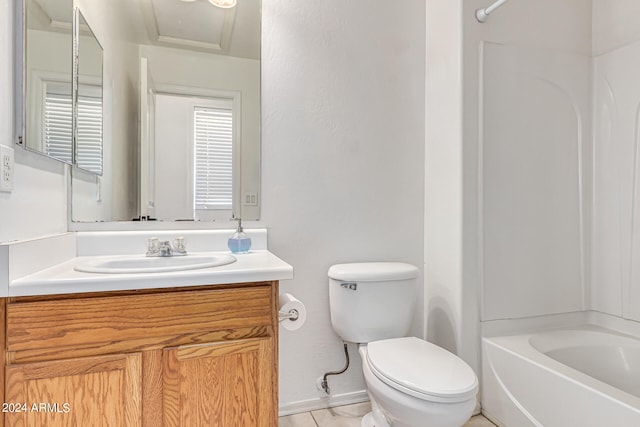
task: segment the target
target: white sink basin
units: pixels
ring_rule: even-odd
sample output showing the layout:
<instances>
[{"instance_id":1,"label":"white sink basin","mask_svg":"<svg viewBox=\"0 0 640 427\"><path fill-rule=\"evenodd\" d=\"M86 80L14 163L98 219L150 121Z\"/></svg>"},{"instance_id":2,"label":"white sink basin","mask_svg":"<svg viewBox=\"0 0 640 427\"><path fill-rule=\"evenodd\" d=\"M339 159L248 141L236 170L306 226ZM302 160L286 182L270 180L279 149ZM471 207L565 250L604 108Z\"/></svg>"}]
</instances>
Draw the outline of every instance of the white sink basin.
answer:
<instances>
[{"instance_id":1,"label":"white sink basin","mask_svg":"<svg viewBox=\"0 0 640 427\"><path fill-rule=\"evenodd\" d=\"M116 274L131 273L152 273L188 270L207 268L225 265L235 262L236 258L231 255L222 254L224 255L191 255L168 257L123 256L110 256L100 257L80 262L74 267L75 271L94 273Z\"/></svg>"}]
</instances>

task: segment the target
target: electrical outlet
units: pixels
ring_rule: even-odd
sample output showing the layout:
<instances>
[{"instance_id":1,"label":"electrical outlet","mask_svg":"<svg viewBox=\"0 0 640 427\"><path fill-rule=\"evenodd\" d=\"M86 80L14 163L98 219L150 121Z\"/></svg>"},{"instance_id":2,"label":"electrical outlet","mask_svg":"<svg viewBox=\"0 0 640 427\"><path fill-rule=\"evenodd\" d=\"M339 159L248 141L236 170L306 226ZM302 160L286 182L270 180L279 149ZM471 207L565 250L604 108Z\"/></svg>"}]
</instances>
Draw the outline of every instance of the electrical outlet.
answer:
<instances>
[{"instance_id":1,"label":"electrical outlet","mask_svg":"<svg viewBox=\"0 0 640 427\"><path fill-rule=\"evenodd\" d=\"M10 147L0 144L0 191L5 192L11 192L13 189L14 165L14 149Z\"/></svg>"}]
</instances>

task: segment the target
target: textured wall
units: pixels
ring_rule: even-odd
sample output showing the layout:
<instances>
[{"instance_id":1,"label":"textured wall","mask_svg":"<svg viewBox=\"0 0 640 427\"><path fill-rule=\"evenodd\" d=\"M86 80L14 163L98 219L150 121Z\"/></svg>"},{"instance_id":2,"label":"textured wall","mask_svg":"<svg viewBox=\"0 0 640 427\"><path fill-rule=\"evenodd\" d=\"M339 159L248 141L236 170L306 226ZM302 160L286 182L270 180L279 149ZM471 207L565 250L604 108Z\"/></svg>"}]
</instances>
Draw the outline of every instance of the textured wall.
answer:
<instances>
[{"instance_id":1,"label":"textured wall","mask_svg":"<svg viewBox=\"0 0 640 427\"><path fill-rule=\"evenodd\" d=\"M424 1L408 0L396 8L379 1L359 0L353 1L291 2L268 0L263 2L263 46L262 219L269 229L269 248L295 267L295 279L281 284L282 291L292 293L306 303L309 311L307 324L297 332L282 332L280 339L280 403L286 410L325 404L315 386L316 379L327 371L340 369L344 363L341 340L333 333L329 318L327 269L334 263L385 260L404 261L421 266L423 257L424 103ZM352 365L348 372L330 380L333 393L350 396L364 389L359 356L351 345ZM421 313L422 288L420 284L416 300ZM418 315L416 333L420 333L422 321Z\"/></svg>"}]
</instances>

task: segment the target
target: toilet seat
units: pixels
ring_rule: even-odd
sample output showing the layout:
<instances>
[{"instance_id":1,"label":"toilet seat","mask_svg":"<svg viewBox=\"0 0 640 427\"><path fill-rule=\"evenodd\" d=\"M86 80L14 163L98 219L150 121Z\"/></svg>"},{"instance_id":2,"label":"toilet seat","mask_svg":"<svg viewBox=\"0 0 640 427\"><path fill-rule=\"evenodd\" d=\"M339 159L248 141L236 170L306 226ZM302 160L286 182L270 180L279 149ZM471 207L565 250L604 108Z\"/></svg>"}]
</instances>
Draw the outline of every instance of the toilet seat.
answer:
<instances>
[{"instance_id":1,"label":"toilet seat","mask_svg":"<svg viewBox=\"0 0 640 427\"><path fill-rule=\"evenodd\" d=\"M464 401L475 397L478 386L477 378L474 372L462 359L442 348L415 337L404 337L371 342L367 346L367 361L374 375L386 384L402 392L426 401L451 403Z\"/></svg>"}]
</instances>

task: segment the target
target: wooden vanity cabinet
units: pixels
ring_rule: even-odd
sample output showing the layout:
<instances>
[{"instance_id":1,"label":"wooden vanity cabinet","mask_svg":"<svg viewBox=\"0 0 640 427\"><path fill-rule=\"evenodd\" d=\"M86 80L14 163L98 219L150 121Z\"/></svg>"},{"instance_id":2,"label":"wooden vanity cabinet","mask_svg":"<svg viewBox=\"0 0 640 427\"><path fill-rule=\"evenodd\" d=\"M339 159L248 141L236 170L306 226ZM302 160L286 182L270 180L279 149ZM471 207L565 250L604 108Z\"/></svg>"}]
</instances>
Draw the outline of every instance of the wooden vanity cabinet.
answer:
<instances>
[{"instance_id":1,"label":"wooden vanity cabinet","mask_svg":"<svg viewBox=\"0 0 640 427\"><path fill-rule=\"evenodd\" d=\"M32 427L85 426L159 427L190 426L277 426L277 308L278 282L256 283L102 293L11 298L2 301L5 340L4 405L0 425Z\"/></svg>"}]
</instances>

